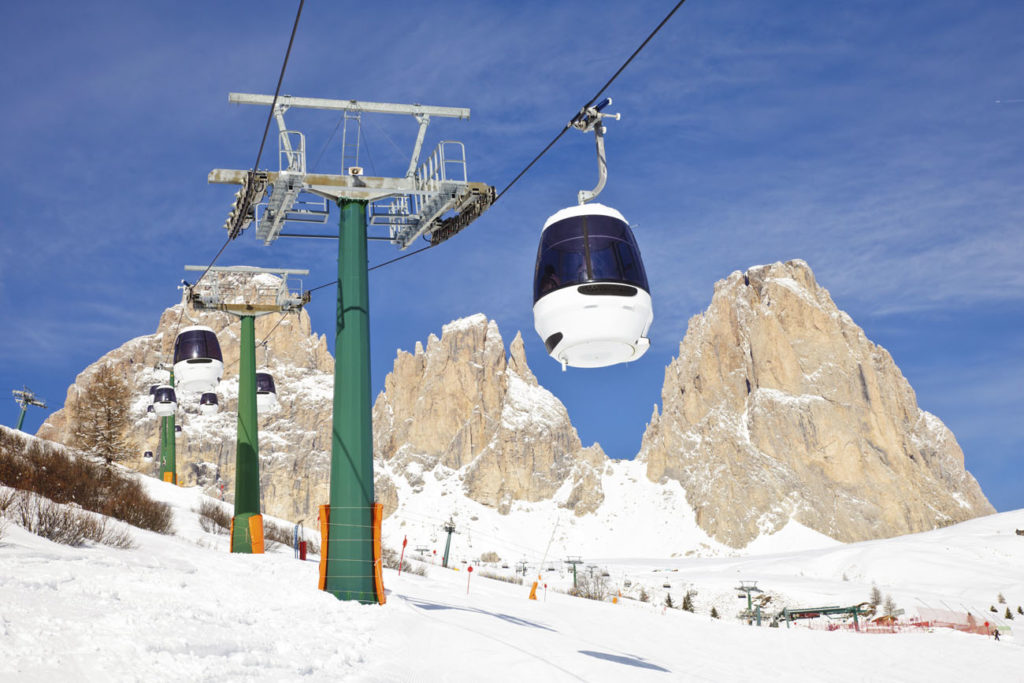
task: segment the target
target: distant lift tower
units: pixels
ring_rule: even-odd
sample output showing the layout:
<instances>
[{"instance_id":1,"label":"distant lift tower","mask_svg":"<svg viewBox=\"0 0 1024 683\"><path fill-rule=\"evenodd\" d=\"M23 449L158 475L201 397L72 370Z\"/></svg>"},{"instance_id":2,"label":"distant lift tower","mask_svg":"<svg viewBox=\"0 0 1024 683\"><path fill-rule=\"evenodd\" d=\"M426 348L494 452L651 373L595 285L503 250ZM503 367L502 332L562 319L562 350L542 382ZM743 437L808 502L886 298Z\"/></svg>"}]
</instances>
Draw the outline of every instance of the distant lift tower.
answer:
<instances>
[{"instance_id":1,"label":"distant lift tower","mask_svg":"<svg viewBox=\"0 0 1024 683\"><path fill-rule=\"evenodd\" d=\"M288 275L309 275L307 270L260 268L245 266L221 267L185 266L186 271L207 271L208 275L197 284L186 288L186 299L196 310L211 310L225 312L239 317L241 321L234 513L231 528L230 553L262 553L264 549L262 517L260 507L260 490L255 351L255 317L271 313L298 312L309 299L308 294L292 293L288 286ZM271 274L281 279L259 278L263 274Z\"/></svg>"},{"instance_id":2,"label":"distant lift tower","mask_svg":"<svg viewBox=\"0 0 1024 683\"><path fill-rule=\"evenodd\" d=\"M753 602L752 593L764 593L761 589L757 588L757 581L741 581L739 586L734 589L739 592L737 597L742 598L746 597L747 603L747 609L745 613L748 623L756 617L757 626L761 626L761 609L762 605L760 600L755 613Z\"/></svg>"},{"instance_id":3,"label":"distant lift tower","mask_svg":"<svg viewBox=\"0 0 1024 683\"><path fill-rule=\"evenodd\" d=\"M387 232L374 238L388 240L404 250L421 237L434 246L464 229L495 201L494 187L469 181L463 143L443 140L424 160L419 159L431 117L469 119L470 109L460 108L292 97L247 94L231 93L229 103L271 106L279 129L279 171L215 169L209 173L209 182L241 185L225 227L233 238L252 223L257 238L268 244L280 237L335 237L327 234L291 235L281 232L285 222L324 223L327 218L327 200L339 206L337 324L329 504L321 514L326 536L321 545L321 588L341 599L383 604L384 592L380 578L379 535L380 506L374 501L373 482L367 251L368 225ZM291 108L311 108L351 114L394 114L412 116L419 128L407 168L400 177L367 177L359 166L346 167L340 175L308 173L303 133L286 129L284 115Z\"/></svg>"},{"instance_id":4,"label":"distant lift tower","mask_svg":"<svg viewBox=\"0 0 1024 683\"><path fill-rule=\"evenodd\" d=\"M22 427L25 415L27 411L27 407L32 406L40 407L45 409L47 406L44 399L37 397L33 392L23 385L23 390L15 390L12 392L15 400L21 408L20 415L17 424L16 430L20 431Z\"/></svg>"},{"instance_id":5,"label":"distant lift tower","mask_svg":"<svg viewBox=\"0 0 1024 683\"><path fill-rule=\"evenodd\" d=\"M452 517L450 517L448 521L444 524L443 529L447 534L447 538L441 567L448 568L449 554L452 534L457 530Z\"/></svg>"}]
</instances>

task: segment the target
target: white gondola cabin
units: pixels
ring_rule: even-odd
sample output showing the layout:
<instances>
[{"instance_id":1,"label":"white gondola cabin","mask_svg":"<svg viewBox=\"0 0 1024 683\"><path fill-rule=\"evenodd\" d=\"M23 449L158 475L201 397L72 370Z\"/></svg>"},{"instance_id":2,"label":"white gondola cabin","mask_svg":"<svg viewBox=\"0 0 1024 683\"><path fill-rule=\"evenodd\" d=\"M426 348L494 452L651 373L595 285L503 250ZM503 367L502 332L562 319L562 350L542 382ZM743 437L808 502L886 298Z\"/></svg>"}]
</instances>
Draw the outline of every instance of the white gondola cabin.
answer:
<instances>
[{"instance_id":1,"label":"white gondola cabin","mask_svg":"<svg viewBox=\"0 0 1024 683\"><path fill-rule=\"evenodd\" d=\"M177 407L177 402L174 388L168 385L159 385L154 392L154 400L153 404L156 415L162 417L173 415Z\"/></svg>"},{"instance_id":2,"label":"white gondola cabin","mask_svg":"<svg viewBox=\"0 0 1024 683\"><path fill-rule=\"evenodd\" d=\"M646 274L634 236L623 215L615 209L595 203L566 208L549 217L543 226L535 270L533 311L535 327L551 357L565 366L595 368L636 360L646 352L650 345L647 335L654 316Z\"/></svg>"},{"instance_id":3,"label":"white gondola cabin","mask_svg":"<svg viewBox=\"0 0 1024 683\"><path fill-rule=\"evenodd\" d=\"M257 404L257 413L264 413L274 408L277 404L276 388L273 377L269 372L257 372L255 377L257 394L256 398Z\"/></svg>"},{"instance_id":4,"label":"white gondola cabin","mask_svg":"<svg viewBox=\"0 0 1024 683\"><path fill-rule=\"evenodd\" d=\"M200 400L199 412L203 415L211 415L219 413L219 402L217 394L212 392L208 392L201 395Z\"/></svg>"},{"instance_id":5,"label":"white gondola cabin","mask_svg":"<svg viewBox=\"0 0 1024 683\"><path fill-rule=\"evenodd\" d=\"M216 335L211 328L204 326L191 326L182 329L177 336L174 347L174 370L176 387L187 393L211 391L215 389L223 374L223 360L221 350Z\"/></svg>"}]
</instances>

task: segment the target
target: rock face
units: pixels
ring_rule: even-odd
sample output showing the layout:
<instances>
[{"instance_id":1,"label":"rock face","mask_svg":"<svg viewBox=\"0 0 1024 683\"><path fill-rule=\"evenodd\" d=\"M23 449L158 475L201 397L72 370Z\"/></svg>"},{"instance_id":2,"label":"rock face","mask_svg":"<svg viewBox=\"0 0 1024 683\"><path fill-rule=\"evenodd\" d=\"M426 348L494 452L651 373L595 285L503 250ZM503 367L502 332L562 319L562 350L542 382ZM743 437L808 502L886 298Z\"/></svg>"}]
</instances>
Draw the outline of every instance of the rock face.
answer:
<instances>
[{"instance_id":1,"label":"rock face","mask_svg":"<svg viewBox=\"0 0 1024 683\"><path fill-rule=\"evenodd\" d=\"M508 360L497 325L480 314L444 326L441 339L431 334L425 349L418 342L414 353L400 352L374 407L374 455L389 463L389 469L404 476L415 490L427 471L439 479L456 476L462 479L465 496L507 514L513 501L551 499L568 480L572 490L562 503L579 515L594 511L603 500L599 472L608 460L598 444L584 449L564 407L551 393L539 386L527 364L521 336L517 334L510 347Z\"/></svg>"},{"instance_id":2,"label":"rock face","mask_svg":"<svg viewBox=\"0 0 1024 683\"><path fill-rule=\"evenodd\" d=\"M267 340L266 347L256 348L257 369L267 369L273 374L278 390L278 407L259 416L262 499L264 512L292 520L316 518L316 506L327 502L333 381L333 362L324 337L312 333L308 316L304 310L297 315L270 314L255 318L255 341ZM190 308L185 312L197 324L209 326L217 333L223 356L225 372L218 390L222 411L213 417L198 414L198 395L180 395L176 423L183 427L176 441L176 459L179 484L202 486L208 495L233 500L237 422L238 367L240 327L238 317L216 312L196 312ZM192 324L178 304L163 311L155 334L135 338L108 353L80 374L69 389L64 408L51 415L37 433L41 437L74 446L67 421L68 407L87 391L95 367L110 362L122 373L136 393L131 406L136 417L132 430L143 451L159 452L159 420L146 412L149 385L167 382L167 372L154 367L161 361L171 363L176 330ZM135 459L123 463L149 473L155 472L157 459L145 460L141 451ZM274 281L266 285L276 287L276 277L261 275Z\"/></svg>"},{"instance_id":3,"label":"rock face","mask_svg":"<svg viewBox=\"0 0 1024 683\"><path fill-rule=\"evenodd\" d=\"M839 311L804 261L792 261L738 271L716 284L710 307L691 319L678 356L666 369L660 416L656 406L639 454L651 481L677 480L683 485L700 525L711 537L732 547L741 547L760 535L782 528L790 518L836 539L849 542L921 531L994 512L974 478L964 468L964 456L952 434L937 417L918 408L913 390L886 350L872 343L844 312Z\"/></svg>"},{"instance_id":4,"label":"rock face","mask_svg":"<svg viewBox=\"0 0 1024 683\"><path fill-rule=\"evenodd\" d=\"M437 478L461 477L467 497L507 512L511 501L549 499L568 479L574 486L564 503L580 514L594 510L603 500L598 473L607 459L598 445L583 449L563 405L537 383L527 364L520 336L513 341L508 359L496 324L479 315L445 326L441 339L431 336L425 352L418 343L415 355L399 351L394 368L374 408L375 461L375 496L389 516L398 506L398 494L390 473L414 479L430 469ZM267 339L266 348L257 348L257 368L270 370L277 386L278 407L259 417L260 470L263 512L290 520L315 519L317 506L328 502L333 394L333 362L324 337L312 333L307 313L282 317L277 313L256 318L255 340ZM143 459L143 451L159 452L158 419L147 413L149 385L167 382L167 372L155 369L159 361L171 362L177 329L194 323L211 327L218 335L226 367L220 387L221 412L211 417L198 414L198 395L180 395L176 424L183 427L175 446L179 484L202 486L208 495L233 500L238 386L239 319L222 313L184 311L180 304L163 311L156 333L130 340L83 371L69 389L64 408L51 415L37 433L41 437L73 446L68 419L70 405L86 394L94 372L101 364L112 363L134 389L132 434L141 446L138 456L124 464L153 474L159 461ZM381 459L393 460L386 469Z\"/></svg>"}]
</instances>

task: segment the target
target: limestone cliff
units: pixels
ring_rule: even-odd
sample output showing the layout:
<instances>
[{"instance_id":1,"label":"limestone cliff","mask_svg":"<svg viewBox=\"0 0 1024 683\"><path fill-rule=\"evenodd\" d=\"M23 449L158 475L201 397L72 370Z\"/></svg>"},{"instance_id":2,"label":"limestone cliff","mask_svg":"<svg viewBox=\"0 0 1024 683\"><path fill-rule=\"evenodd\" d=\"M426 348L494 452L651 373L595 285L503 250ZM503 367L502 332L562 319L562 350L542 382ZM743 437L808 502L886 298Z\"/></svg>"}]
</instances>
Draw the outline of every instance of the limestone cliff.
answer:
<instances>
[{"instance_id":1,"label":"limestone cliff","mask_svg":"<svg viewBox=\"0 0 1024 683\"><path fill-rule=\"evenodd\" d=\"M565 503L579 514L595 509L602 499L597 472L606 459L599 446L583 449L563 405L537 383L527 364L520 336L513 341L508 359L497 326L480 315L445 326L441 339L431 336L425 352L419 344L415 354L399 352L375 409L375 495L389 516L398 506L394 464L404 464L397 476L412 477L415 469L403 466L414 461L438 477L456 476L464 480L466 496L506 511L511 501L550 498L568 478L574 486ZM314 519L317 505L328 502L334 365L324 337L312 333L307 313L295 315L267 315L256 318L255 339L268 342L257 350L257 366L275 375L279 406L259 418L260 477L264 512L288 519ZM208 494L233 500L234 487L239 319L222 313L183 311L180 303L163 311L156 333L132 339L86 368L69 388L64 408L52 414L39 430L39 436L73 446L68 422L69 408L87 391L93 373L100 364L112 363L134 389L132 434L141 446L139 453L124 464L154 473L156 460L143 459L143 451L159 452L158 419L147 413L149 385L167 382L167 373L156 365L171 361L176 330L191 324L208 325L218 334L226 368L219 388L222 412L211 417L198 414L198 395L180 395L177 422L182 428L176 443L179 484L202 486ZM396 459L386 468L380 458Z\"/></svg>"},{"instance_id":2,"label":"limestone cliff","mask_svg":"<svg viewBox=\"0 0 1024 683\"><path fill-rule=\"evenodd\" d=\"M653 481L677 480L683 486L700 525L711 537L733 547L742 547L756 537L782 528L790 518L841 541L854 541L916 532L994 512L974 478L965 470L964 456L951 432L934 416L918 408L913 390L886 350L872 343L846 313L840 311L804 261L790 261L738 271L716 284L710 308L691 319L678 355L666 369L660 416L656 406L637 458L646 462L648 478Z\"/></svg>"},{"instance_id":3,"label":"limestone cliff","mask_svg":"<svg viewBox=\"0 0 1024 683\"><path fill-rule=\"evenodd\" d=\"M238 386L239 318L222 313L185 310L180 303L162 312L156 333L132 339L86 368L69 388L64 408L51 415L38 431L38 436L73 446L68 423L69 408L88 387L95 368L104 363L113 363L135 391L133 436L142 447L136 457L124 463L145 472L155 471L155 460L144 460L141 451L159 452L158 419L147 413L149 385L167 382L167 372L156 368L159 362L171 362L176 330L194 323L211 327L218 334L224 361L224 375L218 390L222 412L211 417L198 414L198 395L180 395L176 424L183 427L176 440L176 461L180 485L201 485L209 495L233 499ZM259 417L262 500L264 512L288 519L313 519L317 505L327 502L333 377L333 362L324 337L312 333L308 315L304 312L283 317L276 313L255 318L255 341L266 339L267 345L256 349L257 369L268 369L275 377L280 405Z\"/></svg>"},{"instance_id":4,"label":"limestone cliff","mask_svg":"<svg viewBox=\"0 0 1024 683\"><path fill-rule=\"evenodd\" d=\"M430 335L425 348L418 342L413 353L400 352L374 406L375 454L415 487L427 471L439 479L454 476L462 479L465 496L507 514L513 501L551 499L568 480L572 486L569 497L559 501L579 515L594 511L603 500L599 474L607 459L598 444L584 449L564 407L551 393L539 386L527 364L521 336L516 334L506 360L504 344L496 324L480 314L445 325L440 338Z\"/></svg>"}]
</instances>

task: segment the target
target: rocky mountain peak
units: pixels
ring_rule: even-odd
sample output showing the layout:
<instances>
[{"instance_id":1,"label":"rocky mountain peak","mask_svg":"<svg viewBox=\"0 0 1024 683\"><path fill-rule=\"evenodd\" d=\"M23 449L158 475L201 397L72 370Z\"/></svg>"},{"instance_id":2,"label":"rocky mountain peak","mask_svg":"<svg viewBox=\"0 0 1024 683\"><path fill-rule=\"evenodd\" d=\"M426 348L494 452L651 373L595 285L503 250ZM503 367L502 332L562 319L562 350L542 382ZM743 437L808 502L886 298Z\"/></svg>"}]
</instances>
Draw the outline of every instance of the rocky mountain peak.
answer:
<instances>
[{"instance_id":1,"label":"rocky mountain peak","mask_svg":"<svg viewBox=\"0 0 1024 683\"><path fill-rule=\"evenodd\" d=\"M390 464L390 471L406 473L414 488L425 470L438 477L461 476L466 495L471 499L507 513L513 501L551 499L567 480L581 481L590 470L595 451L584 449L563 405L551 393L539 386L527 363L522 337L517 333L508 357L496 323L479 314L445 324L440 338L430 335L425 350L418 344L414 354L399 352L374 407L375 455ZM573 498L573 509L580 515L600 503L600 485Z\"/></svg>"},{"instance_id":2,"label":"rocky mountain peak","mask_svg":"<svg viewBox=\"0 0 1024 683\"><path fill-rule=\"evenodd\" d=\"M679 480L701 525L715 539L737 548L784 525L791 519L842 541L854 541L920 531L994 511L965 467L963 453L941 421L918 408L913 390L886 350L870 342L848 315L840 311L804 261L795 260L739 270L716 284L709 309L691 319L678 355L666 369L660 418L656 410L644 435L640 455L651 481Z\"/></svg>"}]
</instances>

